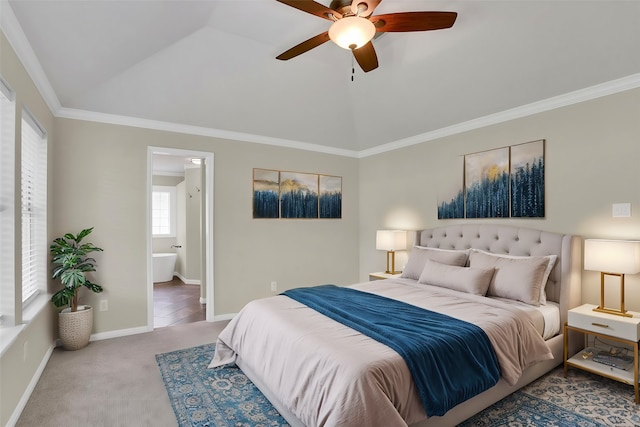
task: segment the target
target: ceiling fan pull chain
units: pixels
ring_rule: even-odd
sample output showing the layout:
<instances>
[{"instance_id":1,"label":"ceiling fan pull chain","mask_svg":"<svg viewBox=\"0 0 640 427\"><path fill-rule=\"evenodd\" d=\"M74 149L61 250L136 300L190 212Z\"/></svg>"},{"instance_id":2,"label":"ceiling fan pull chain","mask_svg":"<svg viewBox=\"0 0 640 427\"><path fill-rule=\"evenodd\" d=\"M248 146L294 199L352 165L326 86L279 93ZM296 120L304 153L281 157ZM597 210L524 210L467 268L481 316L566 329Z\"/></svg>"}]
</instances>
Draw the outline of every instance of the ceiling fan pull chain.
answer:
<instances>
[{"instance_id":1,"label":"ceiling fan pull chain","mask_svg":"<svg viewBox=\"0 0 640 427\"><path fill-rule=\"evenodd\" d=\"M351 56L352 62L352 73L351 80L353 83L354 79L355 68L354 63L354 58L355 57Z\"/></svg>"}]
</instances>

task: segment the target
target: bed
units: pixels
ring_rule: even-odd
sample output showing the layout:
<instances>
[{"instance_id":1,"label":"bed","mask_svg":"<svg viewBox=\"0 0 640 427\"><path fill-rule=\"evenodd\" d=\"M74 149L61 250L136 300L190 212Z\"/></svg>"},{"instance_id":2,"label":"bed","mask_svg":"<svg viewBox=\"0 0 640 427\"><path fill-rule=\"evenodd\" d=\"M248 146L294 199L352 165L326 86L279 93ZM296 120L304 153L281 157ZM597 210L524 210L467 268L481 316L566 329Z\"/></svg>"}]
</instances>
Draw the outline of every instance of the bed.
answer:
<instances>
[{"instance_id":1,"label":"bed","mask_svg":"<svg viewBox=\"0 0 640 427\"><path fill-rule=\"evenodd\" d=\"M549 371L562 362L563 338L561 331L569 309L581 304L581 239L575 236L510 226L485 224L461 224L416 231L411 255L401 278L354 284L348 290L404 303L474 325L483 330L494 349L500 368L496 384L474 396L451 401L441 413L427 414L423 393L399 352L359 331L329 318L299 301L294 292L251 302L236 316L219 336L211 368L235 362L265 395L292 426L350 426L359 425L382 426L454 426ZM541 286L505 287L509 282L538 282L544 280ZM463 352L454 352L441 358L456 361Z\"/></svg>"}]
</instances>

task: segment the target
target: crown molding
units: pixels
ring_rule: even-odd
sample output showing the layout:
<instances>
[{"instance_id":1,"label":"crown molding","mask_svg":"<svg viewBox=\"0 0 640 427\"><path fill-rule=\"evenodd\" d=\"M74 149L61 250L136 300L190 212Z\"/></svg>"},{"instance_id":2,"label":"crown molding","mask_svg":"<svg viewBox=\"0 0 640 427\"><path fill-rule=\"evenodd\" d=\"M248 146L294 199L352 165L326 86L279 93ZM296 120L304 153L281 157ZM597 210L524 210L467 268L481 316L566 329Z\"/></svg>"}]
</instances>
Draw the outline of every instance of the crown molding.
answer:
<instances>
[{"instance_id":1,"label":"crown molding","mask_svg":"<svg viewBox=\"0 0 640 427\"><path fill-rule=\"evenodd\" d=\"M251 134L175 123L73 109L61 107L55 112L55 117L90 121L181 133L290 148L348 157L363 158L469 131L544 112L640 87L640 73L618 79L518 107L403 139L360 151L350 150L296 141Z\"/></svg>"},{"instance_id":2,"label":"crown molding","mask_svg":"<svg viewBox=\"0 0 640 427\"><path fill-rule=\"evenodd\" d=\"M425 133L360 151L358 157L363 158L406 147L469 131L504 122L544 112L632 89L640 87L640 73L628 76L568 93L507 110L457 124Z\"/></svg>"},{"instance_id":3,"label":"crown molding","mask_svg":"<svg viewBox=\"0 0 640 427\"><path fill-rule=\"evenodd\" d=\"M252 134L211 128L160 121L82 110L66 108L62 107L55 113L55 117L89 121L157 130L217 138L244 142L248 142L317 152L347 157L358 157L357 151L327 146Z\"/></svg>"}]
</instances>

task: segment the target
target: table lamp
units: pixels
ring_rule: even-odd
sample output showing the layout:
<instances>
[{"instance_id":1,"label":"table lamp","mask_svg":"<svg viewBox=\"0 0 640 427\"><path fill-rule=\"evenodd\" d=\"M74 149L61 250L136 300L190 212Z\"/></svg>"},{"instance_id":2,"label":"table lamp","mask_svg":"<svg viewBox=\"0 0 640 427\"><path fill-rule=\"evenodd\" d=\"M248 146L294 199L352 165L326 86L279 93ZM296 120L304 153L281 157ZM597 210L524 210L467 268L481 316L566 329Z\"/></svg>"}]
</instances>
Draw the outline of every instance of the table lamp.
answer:
<instances>
[{"instance_id":1,"label":"table lamp","mask_svg":"<svg viewBox=\"0 0 640 427\"><path fill-rule=\"evenodd\" d=\"M407 242L406 237L406 231L400 230L378 230L376 234L376 250L387 250L387 260L385 273L390 274L397 274L401 272L395 272L395 251L400 250L406 250L406 246ZM391 268L389 268L389 257L391 260Z\"/></svg>"},{"instance_id":2,"label":"table lamp","mask_svg":"<svg viewBox=\"0 0 640 427\"><path fill-rule=\"evenodd\" d=\"M623 316L628 317L633 317L625 310L624 303L624 280L625 274L636 274L640 272L640 241L607 240L599 239L587 239L585 242L585 249L584 266L585 270L600 271L601 277L600 283L601 288L600 305L594 309L594 311ZM620 310L605 307L605 275L620 277Z\"/></svg>"}]
</instances>

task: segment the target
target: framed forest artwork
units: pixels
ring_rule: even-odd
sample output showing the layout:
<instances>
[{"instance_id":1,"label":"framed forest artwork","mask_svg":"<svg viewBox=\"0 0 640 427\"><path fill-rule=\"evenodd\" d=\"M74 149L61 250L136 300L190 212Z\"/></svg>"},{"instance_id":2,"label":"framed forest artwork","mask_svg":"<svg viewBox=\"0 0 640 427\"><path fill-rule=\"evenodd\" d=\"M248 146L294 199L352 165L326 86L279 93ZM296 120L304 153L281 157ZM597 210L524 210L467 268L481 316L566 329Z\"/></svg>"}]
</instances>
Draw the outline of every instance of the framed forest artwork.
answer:
<instances>
[{"instance_id":1,"label":"framed forest artwork","mask_svg":"<svg viewBox=\"0 0 640 427\"><path fill-rule=\"evenodd\" d=\"M335 176L319 175L319 182L320 191L319 198L319 218L341 218L342 196L342 178Z\"/></svg>"},{"instance_id":2,"label":"framed forest artwork","mask_svg":"<svg viewBox=\"0 0 640 427\"><path fill-rule=\"evenodd\" d=\"M545 139L466 155L463 163L462 185L454 181L451 188L438 197L438 219L465 218L543 218L545 214Z\"/></svg>"},{"instance_id":3,"label":"framed forest artwork","mask_svg":"<svg viewBox=\"0 0 640 427\"><path fill-rule=\"evenodd\" d=\"M494 150L465 155L464 173L465 177L465 218L496 218L509 217L509 147Z\"/></svg>"},{"instance_id":4,"label":"framed forest artwork","mask_svg":"<svg viewBox=\"0 0 640 427\"><path fill-rule=\"evenodd\" d=\"M437 210L438 219L451 219L464 218L464 174L457 172L459 173L454 174L458 177L450 180L443 176L445 182L449 182L450 184L446 189L442 183L438 197L438 212ZM464 156L460 156L456 158L456 164L452 170L464 170Z\"/></svg>"},{"instance_id":5,"label":"framed forest artwork","mask_svg":"<svg viewBox=\"0 0 640 427\"><path fill-rule=\"evenodd\" d=\"M545 174L544 151L544 140L540 140L510 147L511 153L510 161L511 165L510 175L511 177L511 217L522 217L539 218L545 216Z\"/></svg>"},{"instance_id":6,"label":"framed forest artwork","mask_svg":"<svg viewBox=\"0 0 640 427\"><path fill-rule=\"evenodd\" d=\"M279 171L273 170L257 169L253 169L253 218L280 218L279 195Z\"/></svg>"},{"instance_id":7,"label":"framed forest artwork","mask_svg":"<svg viewBox=\"0 0 640 427\"><path fill-rule=\"evenodd\" d=\"M298 172L272 170L255 168L253 172L253 218L316 219L332 219L341 218L342 212L342 177Z\"/></svg>"},{"instance_id":8,"label":"framed forest artwork","mask_svg":"<svg viewBox=\"0 0 640 427\"><path fill-rule=\"evenodd\" d=\"M309 219L314 218L318 218L319 194L319 176L315 174L311 174L294 172L280 172L280 190L281 218L304 218Z\"/></svg>"}]
</instances>

